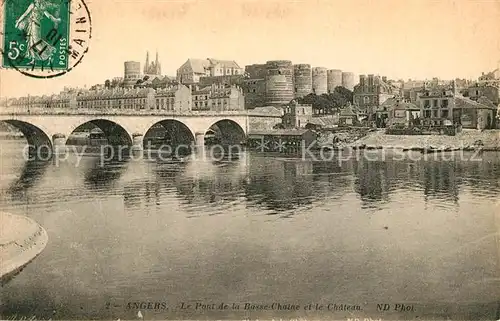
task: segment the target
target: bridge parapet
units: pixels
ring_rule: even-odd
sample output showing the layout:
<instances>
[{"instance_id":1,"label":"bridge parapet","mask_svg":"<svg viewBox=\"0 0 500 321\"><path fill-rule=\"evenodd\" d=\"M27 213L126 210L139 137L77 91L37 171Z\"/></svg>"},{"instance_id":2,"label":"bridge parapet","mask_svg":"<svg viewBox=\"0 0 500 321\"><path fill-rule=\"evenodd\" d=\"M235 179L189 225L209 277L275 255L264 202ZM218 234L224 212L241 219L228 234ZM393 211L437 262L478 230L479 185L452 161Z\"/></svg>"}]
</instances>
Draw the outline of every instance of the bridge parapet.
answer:
<instances>
[{"instance_id":1,"label":"bridge parapet","mask_svg":"<svg viewBox=\"0 0 500 321\"><path fill-rule=\"evenodd\" d=\"M87 109L47 108L42 108L36 107L28 109L24 108L6 107L0 106L0 115L121 115L144 116L187 116L243 116L274 117L281 116L264 112L251 110L235 111L201 111L179 112L175 112L163 110L146 110L110 109Z\"/></svg>"},{"instance_id":2,"label":"bridge parapet","mask_svg":"<svg viewBox=\"0 0 500 321\"><path fill-rule=\"evenodd\" d=\"M61 109L53 108L30 108L29 110L25 108L0 108L0 115L41 115L39 116L47 115L86 115L99 116L103 115L112 116L164 116L168 117L179 116L194 117L198 116L203 117L230 116L245 116L249 114L246 110L244 111L201 111L179 112L175 112L163 110L135 110L119 109L121 110L113 109L69 109L59 108Z\"/></svg>"}]
</instances>

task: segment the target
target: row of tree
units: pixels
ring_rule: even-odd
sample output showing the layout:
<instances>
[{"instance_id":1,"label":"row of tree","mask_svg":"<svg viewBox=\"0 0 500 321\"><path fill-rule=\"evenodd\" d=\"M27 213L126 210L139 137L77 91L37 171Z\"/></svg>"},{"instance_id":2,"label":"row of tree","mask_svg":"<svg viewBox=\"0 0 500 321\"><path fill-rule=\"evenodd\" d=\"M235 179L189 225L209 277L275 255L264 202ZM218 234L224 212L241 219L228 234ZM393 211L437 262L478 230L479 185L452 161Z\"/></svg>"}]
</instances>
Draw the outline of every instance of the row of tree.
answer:
<instances>
[{"instance_id":1,"label":"row of tree","mask_svg":"<svg viewBox=\"0 0 500 321\"><path fill-rule=\"evenodd\" d=\"M308 104L312 105L313 109L323 110L324 113L328 114L332 114L338 112L347 106L353 103L353 92L345 87L339 86L334 89L335 90L331 93L319 95L312 93L308 95L297 99L298 104Z\"/></svg>"}]
</instances>

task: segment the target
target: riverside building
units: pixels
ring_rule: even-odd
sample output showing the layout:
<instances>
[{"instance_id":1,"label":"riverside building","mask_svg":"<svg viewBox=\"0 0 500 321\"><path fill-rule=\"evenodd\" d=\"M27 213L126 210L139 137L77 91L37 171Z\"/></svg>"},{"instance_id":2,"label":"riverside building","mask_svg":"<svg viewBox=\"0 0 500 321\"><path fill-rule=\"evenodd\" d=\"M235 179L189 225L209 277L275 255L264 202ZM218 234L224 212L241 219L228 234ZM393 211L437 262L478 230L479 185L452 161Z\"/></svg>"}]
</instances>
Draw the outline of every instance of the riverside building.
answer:
<instances>
[{"instance_id":1,"label":"riverside building","mask_svg":"<svg viewBox=\"0 0 500 321\"><path fill-rule=\"evenodd\" d=\"M242 88L235 85L229 86L212 84L212 85L201 88L197 86L192 87L192 91L193 111L236 111L245 109L245 102Z\"/></svg>"},{"instance_id":2,"label":"riverside building","mask_svg":"<svg viewBox=\"0 0 500 321\"><path fill-rule=\"evenodd\" d=\"M496 106L485 103L480 100L475 101L458 93L455 81L445 86L433 86L429 89L426 85L421 91L417 93L417 104L420 108L420 114L422 118L422 124L432 126L442 126L448 121L456 124L460 124L464 128L487 129L495 127Z\"/></svg>"},{"instance_id":3,"label":"riverside building","mask_svg":"<svg viewBox=\"0 0 500 321\"><path fill-rule=\"evenodd\" d=\"M382 103L383 103L388 99L399 95L400 91L398 88L389 84L386 77L376 76L371 74L367 76L360 74L360 82L354 87L353 96L354 104L360 112L366 116L370 120L374 120L376 116L376 111Z\"/></svg>"},{"instance_id":4,"label":"riverside building","mask_svg":"<svg viewBox=\"0 0 500 321\"><path fill-rule=\"evenodd\" d=\"M201 77L227 76L232 75L240 75L244 73L243 69L235 61L229 60L220 60L212 58L202 59L196 59L190 58L182 65L177 70L177 81L183 84L190 84L199 83Z\"/></svg>"},{"instance_id":5,"label":"riverside building","mask_svg":"<svg viewBox=\"0 0 500 321\"><path fill-rule=\"evenodd\" d=\"M231 86L214 85L201 88L197 86L190 87L180 84L160 88L117 88L93 90L82 90L70 92L63 92L59 94L50 96L33 96L9 99L6 106L26 109L49 108L72 109L99 109L142 110L158 110L181 113L195 111L240 111L245 109L244 96L241 88L235 85Z\"/></svg>"}]
</instances>

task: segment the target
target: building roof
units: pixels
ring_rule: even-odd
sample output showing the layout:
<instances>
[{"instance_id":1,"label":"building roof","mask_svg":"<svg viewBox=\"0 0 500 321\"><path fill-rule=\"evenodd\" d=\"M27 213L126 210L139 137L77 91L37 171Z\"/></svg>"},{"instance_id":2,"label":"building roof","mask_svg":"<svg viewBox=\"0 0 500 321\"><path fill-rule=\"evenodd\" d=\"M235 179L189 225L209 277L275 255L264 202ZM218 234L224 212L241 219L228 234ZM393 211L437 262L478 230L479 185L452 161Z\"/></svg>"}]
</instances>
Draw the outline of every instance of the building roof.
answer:
<instances>
[{"instance_id":1,"label":"building roof","mask_svg":"<svg viewBox=\"0 0 500 321\"><path fill-rule=\"evenodd\" d=\"M379 83L382 88L384 88L387 93L391 93L396 92L399 90L399 87L397 87L389 83L384 81L380 78L379 79Z\"/></svg>"},{"instance_id":2,"label":"building roof","mask_svg":"<svg viewBox=\"0 0 500 321\"><path fill-rule=\"evenodd\" d=\"M498 108L493 105L488 105L478 102L475 101L465 97L460 96L456 96L455 99L455 108L472 109L488 109L495 110Z\"/></svg>"},{"instance_id":3,"label":"building roof","mask_svg":"<svg viewBox=\"0 0 500 321\"><path fill-rule=\"evenodd\" d=\"M182 87L180 86L168 86L170 87L161 88L156 90L156 94L160 95L165 94L169 94L174 93Z\"/></svg>"},{"instance_id":4,"label":"building roof","mask_svg":"<svg viewBox=\"0 0 500 321\"><path fill-rule=\"evenodd\" d=\"M186 64L188 64L191 68L191 70L195 73L205 73L205 69L208 65L206 60L200 59L193 59L191 58L187 60Z\"/></svg>"},{"instance_id":5,"label":"building roof","mask_svg":"<svg viewBox=\"0 0 500 321\"><path fill-rule=\"evenodd\" d=\"M146 97L148 93L155 91L151 88L135 88L131 89L115 88L112 89L105 89L91 90L79 92L76 96L78 100L93 99L104 99L114 97Z\"/></svg>"},{"instance_id":6,"label":"building roof","mask_svg":"<svg viewBox=\"0 0 500 321\"><path fill-rule=\"evenodd\" d=\"M212 58L202 59L191 58L187 60L186 64L190 65L191 68L194 73L198 73L205 74L205 70L218 64L225 68L235 68L240 69L240 67L235 61L227 60L220 60Z\"/></svg>"},{"instance_id":7,"label":"building roof","mask_svg":"<svg viewBox=\"0 0 500 321\"><path fill-rule=\"evenodd\" d=\"M250 110L248 111L255 112L265 114L276 115L281 116L283 112L283 110L274 106L266 106L264 107L257 107Z\"/></svg>"},{"instance_id":8,"label":"building roof","mask_svg":"<svg viewBox=\"0 0 500 321\"><path fill-rule=\"evenodd\" d=\"M206 86L204 87L193 91L193 94L201 94L210 93L212 90L212 86Z\"/></svg>"},{"instance_id":9,"label":"building roof","mask_svg":"<svg viewBox=\"0 0 500 321\"><path fill-rule=\"evenodd\" d=\"M308 122L311 124L316 125L320 125L324 127L332 127L338 125L339 116L335 115L328 115L330 116L314 117Z\"/></svg>"},{"instance_id":10,"label":"building roof","mask_svg":"<svg viewBox=\"0 0 500 321\"><path fill-rule=\"evenodd\" d=\"M94 128L90 130L90 133L95 134L100 134L104 132L99 128Z\"/></svg>"},{"instance_id":11,"label":"building roof","mask_svg":"<svg viewBox=\"0 0 500 321\"><path fill-rule=\"evenodd\" d=\"M212 58L208 58L207 60L209 61L212 66L215 65L219 64L224 67L227 68L233 68L240 69L240 66L233 60L220 60Z\"/></svg>"},{"instance_id":12,"label":"building roof","mask_svg":"<svg viewBox=\"0 0 500 321\"><path fill-rule=\"evenodd\" d=\"M425 81L421 80L408 80L410 81L405 81L403 84L403 89L407 90L415 88L419 88L424 86Z\"/></svg>"},{"instance_id":13,"label":"building roof","mask_svg":"<svg viewBox=\"0 0 500 321\"><path fill-rule=\"evenodd\" d=\"M383 110L391 110L395 108L399 109L416 110L420 110L420 107L410 102L407 102L397 98L389 98L377 108L378 111Z\"/></svg>"},{"instance_id":14,"label":"building roof","mask_svg":"<svg viewBox=\"0 0 500 321\"><path fill-rule=\"evenodd\" d=\"M490 87L498 89L500 88L500 80L493 80L491 81L479 81L472 84L467 88L471 89L478 88L480 87L482 88L486 87Z\"/></svg>"},{"instance_id":15,"label":"building roof","mask_svg":"<svg viewBox=\"0 0 500 321\"><path fill-rule=\"evenodd\" d=\"M483 80L491 80L500 79L500 68L496 68L496 69L488 73L484 74L478 78L480 81Z\"/></svg>"},{"instance_id":16,"label":"building roof","mask_svg":"<svg viewBox=\"0 0 500 321\"><path fill-rule=\"evenodd\" d=\"M248 135L261 136L269 135L278 136L300 136L307 132L311 131L307 129L275 129L277 130L272 130L252 131Z\"/></svg>"},{"instance_id":17,"label":"building roof","mask_svg":"<svg viewBox=\"0 0 500 321\"><path fill-rule=\"evenodd\" d=\"M498 108L491 100L484 96L482 96L477 99L478 104L479 103L488 106L495 109Z\"/></svg>"}]
</instances>

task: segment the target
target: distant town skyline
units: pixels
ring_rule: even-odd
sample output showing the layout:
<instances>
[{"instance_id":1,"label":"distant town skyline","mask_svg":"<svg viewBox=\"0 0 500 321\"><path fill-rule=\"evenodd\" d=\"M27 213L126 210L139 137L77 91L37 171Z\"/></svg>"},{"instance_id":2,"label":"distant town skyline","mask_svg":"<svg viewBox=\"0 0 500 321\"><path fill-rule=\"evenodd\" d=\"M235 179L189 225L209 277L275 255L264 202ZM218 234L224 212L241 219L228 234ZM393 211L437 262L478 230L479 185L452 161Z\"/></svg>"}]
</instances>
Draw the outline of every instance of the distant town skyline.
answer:
<instances>
[{"instance_id":1,"label":"distant town skyline","mask_svg":"<svg viewBox=\"0 0 500 321\"><path fill-rule=\"evenodd\" d=\"M112 78L123 76L123 62L128 61L139 61L144 68L147 50L152 58L158 50L163 75L175 76L177 69L189 58L210 58L234 60L241 66L280 59L334 69L340 69L358 74L377 74L394 79L451 79L456 78L477 79L481 74L497 68L500 57L500 0L482 2L463 0L450 1L410 0L402 2L394 0L368 1L265 1L260 0L227 2L222 0L202 1L164 1L144 0L135 2L111 0L87 0L92 17L93 33L89 51L80 65L64 76L46 80L29 78L13 70L0 70L0 97L11 97L57 93L65 87L88 87Z\"/></svg>"}]
</instances>

